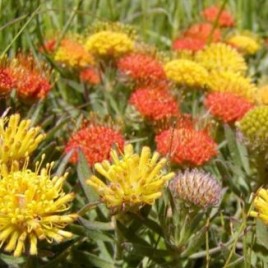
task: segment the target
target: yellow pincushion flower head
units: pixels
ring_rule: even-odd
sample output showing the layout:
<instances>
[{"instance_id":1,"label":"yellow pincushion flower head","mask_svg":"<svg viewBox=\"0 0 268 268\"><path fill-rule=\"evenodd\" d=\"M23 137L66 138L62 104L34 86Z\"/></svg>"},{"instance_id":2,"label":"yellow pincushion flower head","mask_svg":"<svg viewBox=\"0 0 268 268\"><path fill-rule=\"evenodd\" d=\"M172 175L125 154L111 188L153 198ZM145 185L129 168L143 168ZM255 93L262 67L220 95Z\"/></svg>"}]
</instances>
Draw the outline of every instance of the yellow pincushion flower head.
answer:
<instances>
[{"instance_id":1,"label":"yellow pincushion flower head","mask_svg":"<svg viewBox=\"0 0 268 268\"><path fill-rule=\"evenodd\" d=\"M256 107L247 112L245 115L237 124L238 129L240 130L247 145L252 149L265 150L268 148L268 106L256 106Z\"/></svg>"},{"instance_id":2,"label":"yellow pincushion flower head","mask_svg":"<svg viewBox=\"0 0 268 268\"><path fill-rule=\"evenodd\" d=\"M256 90L256 89L255 85L251 82L250 78L245 77L239 74L231 72L232 71L212 71L210 74L208 81L208 89L213 92L228 92L233 93L239 96L244 97L253 103Z\"/></svg>"},{"instance_id":3,"label":"yellow pincushion flower head","mask_svg":"<svg viewBox=\"0 0 268 268\"><path fill-rule=\"evenodd\" d=\"M109 57L116 58L125 54L134 50L134 44L135 36L134 31L132 31L132 28L119 23L110 23L112 24L104 23L100 23L93 27L94 31L87 39L85 43L86 49L91 53L99 57Z\"/></svg>"},{"instance_id":4,"label":"yellow pincushion flower head","mask_svg":"<svg viewBox=\"0 0 268 268\"><path fill-rule=\"evenodd\" d=\"M255 99L256 104L263 105L268 105L268 85L266 85L261 87L256 90Z\"/></svg>"},{"instance_id":5,"label":"yellow pincushion flower head","mask_svg":"<svg viewBox=\"0 0 268 268\"><path fill-rule=\"evenodd\" d=\"M261 220L266 224L268 224L268 190L263 188L260 188L257 192L255 197L253 201L254 208L250 211L249 215L253 217L257 218Z\"/></svg>"},{"instance_id":6,"label":"yellow pincushion flower head","mask_svg":"<svg viewBox=\"0 0 268 268\"><path fill-rule=\"evenodd\" d=\"M40 163L37 163L35 171L32 171L26 167L28 166L27 159L23 168L19 170L14 170L11 172L6 172L6 168L3 164L0 180L0 245L6 252L12 252L14 256L19 256L25 252L35 256L38 252L37 246L38 240L46 240L51 243L53 241L59 242L72 237L72 233L62 230L67 225L72 222L77 218L77 214L62 214L69 209L69 204L74 198L74 193L65 194L62 189L63 184L66 178L67 174L63 176L55 176L51 178L50 173L53 163L45 165L47 166L40 170Z\"/></svg>"},{"instance_id":7,"label":"yellow pincushion flower head","mask_svg":"<svg viewBox=\"0 0 268 268\"><path fill-rule=\"evenodd\" d=\"M212 43L204 49L197 53L196 57L196 61L202 65L208 70L210 71L214 70L219 71L229 71L243 74L247 70L247 66L245 61L241 54L232 47L226 44L222 43Z\"/></svg>"},{"instance_id":8,"label":"yellow pincushion flower head","mask_svg":"<svg viewBox=\"0 0 268 268\"><path fill-rule=\"evenodd\" d=\"M193 61L186 59L178 59L176 60L172 60L166 63L167 64L163 67L166 73L167 78L171 80L180 85L191 87L203 88L206 84L208 79L208 73L206 69L201 65Z\"/></svg>"},{"instance_id":9,"label":"yellow pincushion flower head","mask_svg":"<svg viewBox=\"0 0 268 268\"><path fill-rule=\"evenodd\" d=\"M41 133L41 127L31 127L31 120L20 120L20 114L14 114L9 117L1 117L0 120L0 162L7 164L7 165L13 161L19 161L24 159L34 151L40 143L45 138L45 134Z\"/></svg>"},{"instance_id":10,"label":"yellow pincushion flower head","mask_svg":"<svg viewBox=\"0 0 268 268\"><path fill-rule=\"evenodd\" d=\"M54 57L55 61L56 61L65 66L73 68L79 68L94 64L94 60L93 55L88 52L84 46L82 42L81 37L77 36L78 37L67 38L63 39L55 53Z\"/></svg>"},{"instance_id":11,"label":"yellow pincushion flower head","mask_svg":"<svg viewBox=\"0 0 268 268\"><path fill-rule=\"evenodd\" d=\"M248 55L253 55L258 52L261 48L261 44L257 37L255 36L251 33L235 33L228 38L227 41L228 44L234 47L243 54Z\"/></svg>"},{"instance_id":12,"label":"yellow pincushion flower head","mask_svg":"<svg viewBox=\"0 0 268 268\"><path fill-rule=\"evenodd\" d=\"M100 178L94 175L86 182L95 189L100 196L101 199L112 212L135 210L146 204L152 205L155 200L159 198L166 182L176 175L172 172L168 172L164 171L167 161L165 158L161 158L157 152L151 153L150 147L143 147L140 155L133 152L133 146L129 144L124 147L124 154L120 158L115 150L111 150L112 163L105 161L95 164L95 168L108 182L103 182Z\"/></svg>"}]
</instances>

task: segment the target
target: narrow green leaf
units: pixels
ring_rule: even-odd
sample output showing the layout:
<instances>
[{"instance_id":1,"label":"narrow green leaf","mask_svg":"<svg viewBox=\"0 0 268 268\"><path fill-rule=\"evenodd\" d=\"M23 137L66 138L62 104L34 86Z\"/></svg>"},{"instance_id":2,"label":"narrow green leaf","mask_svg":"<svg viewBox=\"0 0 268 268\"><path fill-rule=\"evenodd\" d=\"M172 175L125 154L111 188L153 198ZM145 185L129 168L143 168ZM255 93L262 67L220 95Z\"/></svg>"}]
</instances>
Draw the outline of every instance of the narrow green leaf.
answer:
<instances>
[{"instance_id":1,"label":"narrow green leaf","mask_svg":"<svg viewBox=\"0 0 268 268\"><path fill-rule=\"evenodd\" d=\"M89 221L81 217L80 216L79 220L84 227L90 230L114 230L114 225L113 227L112 222L105 222L107 223L96 221Z\"/></svg>"},{"instance_id":2,"label":"narrow green leaf","mask_svg":"<svg viewBox=\"0 0 268 268\"><path fill-rule=\"evenodd\" d=\"M94 190L90 185L86 184L86 180L90 178L91 174L90 167L89 169L88 163L84 155L81 151L78 152L79 158L79 159L77 167L78 178L80 182L82 188L85 194L87 199L90 203L94 202L98 200L98 196Z\"/></svg>"}]
</instances>

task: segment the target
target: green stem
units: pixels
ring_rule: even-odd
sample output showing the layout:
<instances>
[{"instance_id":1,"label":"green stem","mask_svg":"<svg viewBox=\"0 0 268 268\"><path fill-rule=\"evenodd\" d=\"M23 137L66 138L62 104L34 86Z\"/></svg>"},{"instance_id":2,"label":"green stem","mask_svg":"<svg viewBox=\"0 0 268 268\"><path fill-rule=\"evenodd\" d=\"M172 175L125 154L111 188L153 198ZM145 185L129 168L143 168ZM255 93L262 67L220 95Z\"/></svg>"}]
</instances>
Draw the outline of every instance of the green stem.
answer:
<instances>
[{"instance_id":1,"label":"green stem","mask_svg":"<svg viewBox=\"0 0 268 268\"><path fill-rule=\"evenodd\" d=\"M120 220L120 216L122 215L118 214L120 215L116 215L113 220L114 220L115 228L115 247L114 258L116 262L115 267L117 268L122 267L121 263L123 255L123 249L122 245L123 241L123 237L121 231L119 230L118 223Z\"/></svg>"},{"instance_id":2,"label":"green stem","mask_svg":"<svg viewBox=\"0 0 268 268\"><path fill-rule=\"evenodd\" d=\"M259 154L256 158L256 165L258 176L258 180L257 185L258 189L259 187L266 184L267 182L267 175L266 166L265 153L261 152L263 153L259 153Z\"/></svg>"}]
</instances>

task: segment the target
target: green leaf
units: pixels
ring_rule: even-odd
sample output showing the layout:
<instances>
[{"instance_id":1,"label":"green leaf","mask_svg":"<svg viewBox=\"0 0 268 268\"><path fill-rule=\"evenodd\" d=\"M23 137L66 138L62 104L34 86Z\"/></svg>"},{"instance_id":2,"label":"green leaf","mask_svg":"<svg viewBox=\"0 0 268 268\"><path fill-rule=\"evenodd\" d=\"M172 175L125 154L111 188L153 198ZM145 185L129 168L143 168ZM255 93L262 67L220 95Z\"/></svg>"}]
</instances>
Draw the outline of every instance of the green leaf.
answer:
<instances>
[{"instance_id":1,"label":"green leaf","mask_svg":"<svg viewBox=\"0 0 268 268\"><path fill-rule=\"evenodd\" d=\"M113 227L112 222L105 222L107 223L96 221L89 221L81 217L79 217L79 220L84 227L90 230L114 230L114 225Z\"/></svg>"},{"instance_id":2,"label":"green leaf","mask_svg":"<svg viewBox=\"0 0 268 268\"><path fill-rule=\"evenodd\" d=\"M257 243L263 246L267 249L268 249L268 227L261 221L260 220L256 220L256 233Z\"/></svg>"},{"instance_id":3,"label":"green leaf","mask_svg":"<svg viewBox=\"0 0 268 268\"><path fill-rule=\"evenodd\" d=\"M86 196L87 200L91 203L92 203L98 200L98 196L94 190L90 185L86 184L86 180L89 179L92 174L88 165L88 163L84 155L81 151L78 152L79 158L79 159L77 167L78 178L80 182L82 188Z\"/></svg>"},{"instance_id":4,"label":"green leaf","mask_svg":"<svg viewBox=\"0 0 268 268\"><path fill-rule=\"evenodd\" d=\"M1 253L0 255L0 259L6 263L7 264L13 266L11 265L21 264L25 262L25 258L23 257L15 257Z\"/></svg>"}]
</instances>

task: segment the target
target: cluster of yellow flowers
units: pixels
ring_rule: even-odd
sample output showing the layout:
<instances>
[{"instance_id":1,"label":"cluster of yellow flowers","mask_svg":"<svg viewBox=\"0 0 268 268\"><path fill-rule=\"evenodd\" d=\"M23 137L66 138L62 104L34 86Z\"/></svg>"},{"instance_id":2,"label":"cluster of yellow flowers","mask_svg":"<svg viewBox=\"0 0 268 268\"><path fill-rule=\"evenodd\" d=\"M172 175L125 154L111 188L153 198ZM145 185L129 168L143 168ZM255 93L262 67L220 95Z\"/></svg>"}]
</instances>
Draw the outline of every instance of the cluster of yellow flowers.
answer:
<instances>
[{"instance_id":1,"label":"cluster of yellow flowers","mask_svg":"<svg viewBox=\"0 0 268 268\"><path fill-rule=\"evenodd\" d=\"M45 138L45 134L41 133L41 127L31 127L31 120L20 120L20 114L15 114L8 117L7 116L0 118L0 140L1 144L0 157L0 245L8 252L13 252L14 256L19 256L24 252L28 252L32 255L37 254L37 244L38 240L43 240L60 242L65 238L69 238L73 235L69 232L62 230L66 225L72 222L77 218L76 214L61 215L69 208L69 204L73 199L75 194L64 194L62 187L67 175L51 177L51 171L53 163L47 164L45 168L41 168L44 157L40 163L36 163L36 169L32 170L28 168L29 156Z\"/></svg>"}]
</instances>

